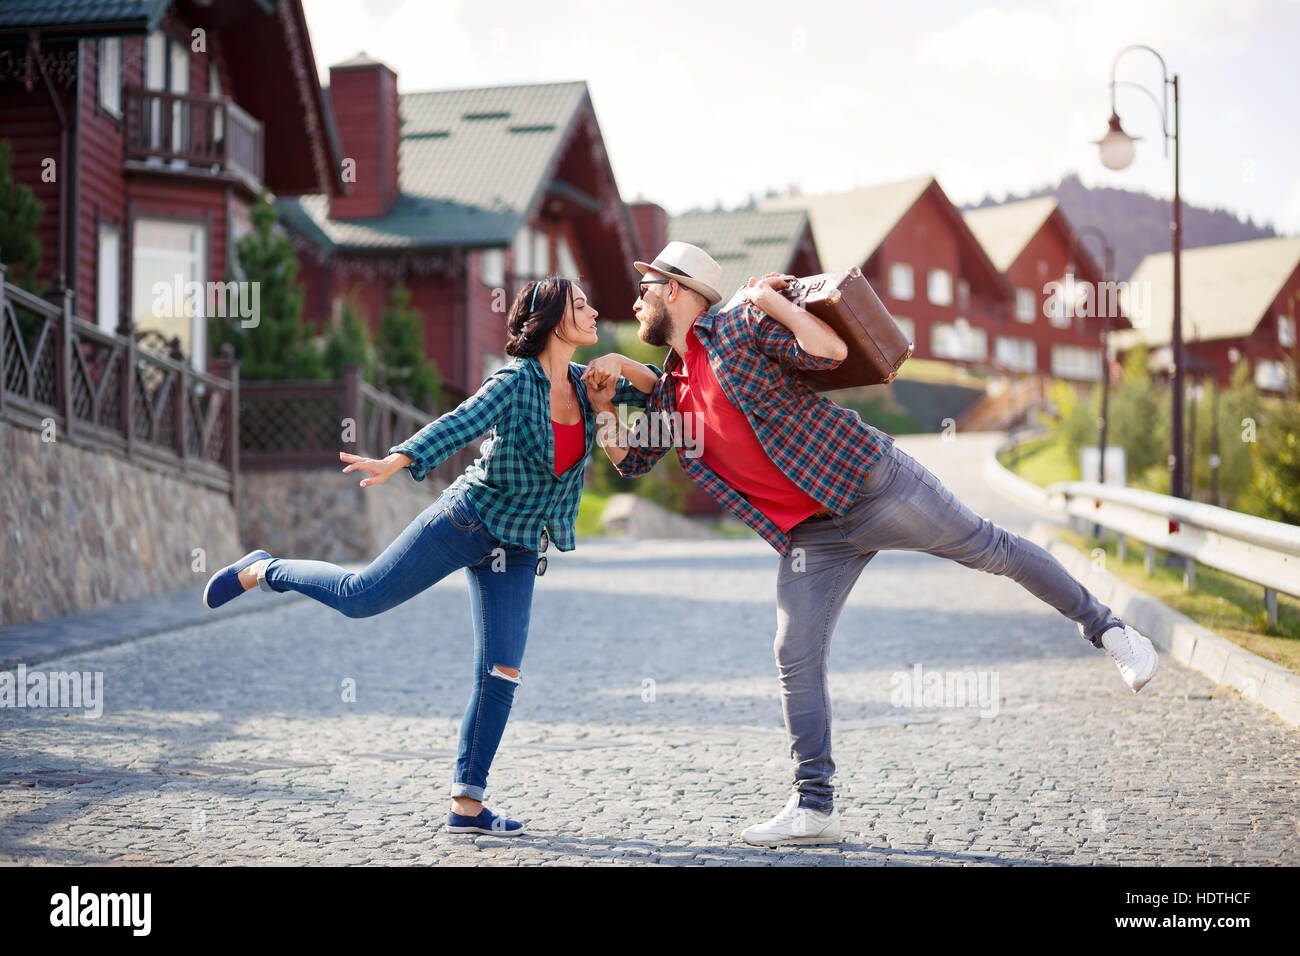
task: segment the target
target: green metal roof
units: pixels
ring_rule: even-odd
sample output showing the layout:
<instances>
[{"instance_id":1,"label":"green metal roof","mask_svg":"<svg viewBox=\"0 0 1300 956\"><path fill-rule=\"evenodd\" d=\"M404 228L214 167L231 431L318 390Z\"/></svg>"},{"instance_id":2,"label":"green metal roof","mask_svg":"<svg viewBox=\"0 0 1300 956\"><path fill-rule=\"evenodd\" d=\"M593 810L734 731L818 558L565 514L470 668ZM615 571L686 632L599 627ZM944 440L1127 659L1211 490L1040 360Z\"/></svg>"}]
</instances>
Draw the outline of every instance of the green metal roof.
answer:
<instances>
[{"instance_id":1,"label":"green metal roof","mask_svg":"<svg viewBox=\"0 0 1300 956\"><path fill-rule=\"evenodd\" d=\"M320 244L363 249L383 249L473 245L505 245L510 242L545 184L552 162L587 94L585 82L573 82L403 94L399 99L401 138L399 148L399 195L390 211L382 217L352 220L330 220L328 198L322 195L283 198L276 203L286 222Z\"/></svg>"},{"instance_id":2,"label":"green metal roof","mask_svg":"<svg viewBox=\"0 0 1300 956\"><path fill-rule=\"evenodd\" d=\"M166 10L171 4L171 0L0 0L0 30L23 28L74 28L85 31L117 27L123 32L147 31L156 28Z\"/></svg>"},{"instance_id":3,"label":"green metal roof","mask_svg":"<svg viewBox=\"0 0 1300 956\"><path fill-rule=\"evenodd\" d=\"M804 210L775 211L740 211L709 213L692 213L670 218L667 239L689 242L707 251L723 269L719 291L725 301L752 276L759 277L769 272L785 272L792 264L801 238L808 227L808 215Z\"/></svg>"}]
</instances>

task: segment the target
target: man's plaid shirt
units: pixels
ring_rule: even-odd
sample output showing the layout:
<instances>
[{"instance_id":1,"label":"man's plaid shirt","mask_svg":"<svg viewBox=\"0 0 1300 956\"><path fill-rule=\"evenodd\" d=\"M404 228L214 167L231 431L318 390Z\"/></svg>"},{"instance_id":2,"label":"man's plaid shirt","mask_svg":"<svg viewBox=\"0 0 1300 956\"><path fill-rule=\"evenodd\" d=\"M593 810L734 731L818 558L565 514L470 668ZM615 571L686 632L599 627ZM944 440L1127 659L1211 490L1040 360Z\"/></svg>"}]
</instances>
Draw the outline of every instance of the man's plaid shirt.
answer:
<instances>
[{"instance_id":1,"label":"man's plaid shirt","mask_svg":"<svg viewBox=\"0 0 1300 956\"><path fill-rule=\"evenodd\" d=\"M766 453L788 478L816 500L839 514L848 510L867 471L895 439L865 423L857 413L818 395L791 371L834 369L840 361L812 355L800 348L793 333L747 301L727 312L700 314L693 328L728 399L747 419ZM684 454L680 417L672 372L682 367L681 358L671 351L645 409L647 415L665 414L664 427L630 431L628 453L616 467L624 477L644 475L674 445L684 471L723 506L755 530L784 556L790 554L791 541L774 523L727 484L699 457Z\"/></svg>"},{"instance_id":2,"label":"man's plaid shirt","mask_svg":"<svg viewBox=\"0 0 1300 956\"><path fill-rule=\"evenodd\" d=\"M585 427L586 451L582 459L559 477L555 475L549 380L536 358L516 358L487 378L476 393L402 443L391 447L389 453L400 452L413 458L407 468L415 480L422 481L427 472L474 439L487 433L478 458L451 486L467 488L470 499L491 534L501 542L537 550L544 526L560 551L570 551L575 547L575 528L586 463L590 457L595 428L595 415L581 377L587 366L569 363L569 376L576 389ZM619 380L613 402L643 408L649 396L636 390L624 377Z\"/></svg>"}]
</instances>

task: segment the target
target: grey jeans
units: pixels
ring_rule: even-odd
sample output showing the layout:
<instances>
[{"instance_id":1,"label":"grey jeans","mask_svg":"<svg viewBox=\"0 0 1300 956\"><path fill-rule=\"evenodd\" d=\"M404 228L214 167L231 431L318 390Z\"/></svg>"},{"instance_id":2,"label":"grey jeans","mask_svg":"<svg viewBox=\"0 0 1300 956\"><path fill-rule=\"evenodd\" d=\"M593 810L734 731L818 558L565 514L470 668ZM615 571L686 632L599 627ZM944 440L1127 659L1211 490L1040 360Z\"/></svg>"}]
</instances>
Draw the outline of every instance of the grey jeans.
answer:
<instances>
[{"instance_id":1,"label":"grey jeans","mask_svg":"<svg viewBox=\"0 0 1300 956\"><path fill-rule=\"evenodd\" d=\"M795 766L794 788L800 793L800 805L827 812L833 805L830 702L828 690L828 660L831 636L855 581L869 561L881 550L919 551L945 557L972 568L1009 577L1078 624L1081 634L1098 648L1103 631L1123 623L1043 548L978 516L917 461L892 444L864 479L857 498L847 513L806 520L791 530L792 554L782 557L777 582L778 627L774 650L781 684L783 711Z\"/></svg>"}]
</instances>

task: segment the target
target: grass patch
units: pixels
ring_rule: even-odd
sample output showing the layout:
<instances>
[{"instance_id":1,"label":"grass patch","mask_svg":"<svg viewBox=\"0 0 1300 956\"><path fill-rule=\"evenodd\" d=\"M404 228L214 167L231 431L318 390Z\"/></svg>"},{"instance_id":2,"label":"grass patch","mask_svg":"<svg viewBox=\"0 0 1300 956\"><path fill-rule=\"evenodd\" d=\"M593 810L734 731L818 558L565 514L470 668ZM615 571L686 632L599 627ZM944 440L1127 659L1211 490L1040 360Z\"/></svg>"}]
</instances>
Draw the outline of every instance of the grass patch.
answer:
<instances>
[{"instance_id":1,"label":"grass patch","mask_svg":"<svg viewBox=\"0 0 1300 956\"><path fill-rule=\"evenodd\" d=\"M1264 605L1262 587L1204 565L1196 566L1196 591L1190 592L1183 587L1182 568L1164 565L1165 552L1158 550L1154 576L1146 577L1143 560L1146 546L1131 539L1126 561L1118 560L1116 538L1107 536L1105 568L1126 583L1158 599L1202 626L1242 647L1295 673L1300 673L1300 601L1283 594L1278 594L1278 625L1270 625ZM1052 532L1086 555L1099 546L1096 539L1070 530L1053 528Z\"/></svg>"},{"instance_id":2,"label":"grass patch","mask_svg":"<svg viewBox=\"0 0 1300 956\"><path fill-rule=\"evenodd\" d=\"M900 368L897 378L914 381L939 384L953 384L983 388L986 382L986 378L972 373L964 367L945 361L910 358Z\"/></svg>"},{"instance_id":3,"label":"grass patch","mask_svg":"<svg viewBox=\"0 0 1300 956\"><path fill-rule=\"evenodd\" d=\"M585 489L580 500L580 505L576 525L576 534L578 538L598 536L603 533L601 522L602 517L610 496L589 489Z\"/></svg>"},{"instance_id":4,"label":"grass patch","mask_svg":"<svg viewBox=\"0 0 1300 956\"><path fill-rule=\"evenodd\" d=\"M1080 481L1081 474L1078 462L1067 452L1063 439L1058 436L1049 436L1025 442L1012 449L999 453L998 459L1001 464L1019 476L1041 487L1046 487L1056 482Z\"/></svg>"},{"instance_id":5,"label":"grass patch","mask_svg":"<svg viewBox=\"0 0 1300 956\"><path fill-rule=\"evenodd\" d=\"M865 422L891 435L923 433L933 431L892 403L876 400L852 400L838 402L845 407L857 411Z\"/></svg>"}]
</instances>

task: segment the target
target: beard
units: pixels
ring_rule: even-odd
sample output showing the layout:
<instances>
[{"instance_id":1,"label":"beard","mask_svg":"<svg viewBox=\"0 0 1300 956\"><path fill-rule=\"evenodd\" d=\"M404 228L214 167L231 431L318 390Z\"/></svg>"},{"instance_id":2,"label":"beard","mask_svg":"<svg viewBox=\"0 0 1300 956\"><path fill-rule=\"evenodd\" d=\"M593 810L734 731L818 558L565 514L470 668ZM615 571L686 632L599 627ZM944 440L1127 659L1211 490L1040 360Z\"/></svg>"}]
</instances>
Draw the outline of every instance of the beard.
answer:
<instances>
[{"instance_id":1,"label":"beard","mask_svg":"<svg viewBox=\"0 0 1300 956\"><path fill-rule=\"evenodd\" d=\"M639 333L639 338L646 344L657 347L665 347L669 345L669 338L671 322L666 309L662 303L645 303L642 309L643 324Z\"/></svg>"}]
</instances>

